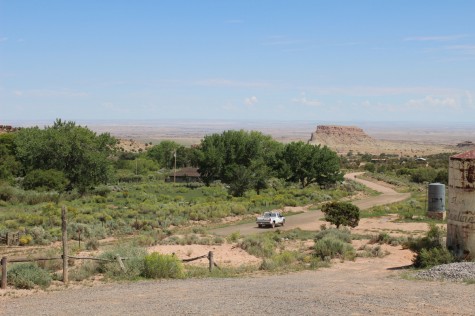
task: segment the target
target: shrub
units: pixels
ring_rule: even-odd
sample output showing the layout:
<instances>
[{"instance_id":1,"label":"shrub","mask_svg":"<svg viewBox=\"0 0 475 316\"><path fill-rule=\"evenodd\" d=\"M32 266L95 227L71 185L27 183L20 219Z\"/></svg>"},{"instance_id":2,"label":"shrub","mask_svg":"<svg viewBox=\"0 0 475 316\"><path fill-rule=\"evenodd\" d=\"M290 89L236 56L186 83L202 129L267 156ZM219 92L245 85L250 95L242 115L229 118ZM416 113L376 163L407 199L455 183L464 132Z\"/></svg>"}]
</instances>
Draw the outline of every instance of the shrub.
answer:
<instances>
[{"instance_id":1,"label":"shrub","mask_svg":"<svg viewBox=\"0 0 475 316\"><path fill-rule=\"evenodd\" d=\"M343 241L347 243L350 243L352 239L351 236L351 232L347 229L341 229L329 228L331 229L327 229L319 231L315 236L315 241L320 240L326 238L338 239Z\"/></svg>"},{"instance_id":2,"label":"shrub","mask_svg":"<svg viewBox=\"0 0 475 316\"><path fill-rule=\"evenodd\" d=\"M69 276L70 279L76 281L82 281L94 275L98 272L98 263L94 261L90 260L85 260L81 265L74 269L71 269Z\"/></svg>"},{"instance_id":3,"label":"shrub","mask_svg":"<svg viewBox=\"0 0 475 316\"><path fill-rule=\"evenodd\" d=\"M99 248L99 243L97 239L90 239L86 244L86 249L89 250L98 250Z\"/></svg>"},{"instance_id":4,"label":"shrub","mask_svg":"<svg viewBox=\"0 0 475 316\"><path fill-rule=\"evenodd\" d=\"M275 253L276 241L268 235L264 234L260 235L249 236L245 238L239 243L239 247L247 252L252 255L263 258L269 258Z\"/></svg>"},{"instance_id":5,"label":"shrub","mask_svg":"<svg viewBox=\"0 0 475 316\"><path fill-rule=\"evenodd\" d=\"M101 254L100 258L112 260L109 262L100 262L98 269L99 272L104 273L107 277L129 279L136 279L141 276L144 265L144 258L146 255L146 250L142 248L138 247L133 244L123 244ZM115 258L118 255L123 258L127 258L127 260L122 260L127 271L128 272L123 272Z\"/></svg>"},{"instance_id":6,"label":"shrub","mask_svg":"<svg viewBox=\"0 0 475 316\"><path fill-rule=\"evenodd\" d=\"M446 264L454 262L454 258L451 252L447 249L443 247L438 247L434 248L427 249L423 248L415 257L413 261L414 266L418 268L427 268L432 267L437 265Z\"/></svg>"},{"instance_id":7,"label":"shrub","mask_svg":"<svg viewBox=\"0 0 475 316\"><path fill-rule=\"evenodd\" d=\"M22 185L25 189L30 190L47 191L52 190L60 192L64 191L66 187L69 183L65 175L62 171L54 170L55 169L43 170L37 169L30 172L24 177Z\"/></svg>"},{"instance_id":8,"label":"shrub","mask_svg":"<svg viewBox=\"0 0 475 316\"><path fill-rule=\"evenodd\" d=\"M314 254L324 260L326 260L329 258L338 258L344 260L353 260L356 255L355 251L351 244L345 242L339 239L331 238L332 237L327 237L316 241L314 247Z\"/></svg>"},{"instance_id":9,"label":"shrub","mask_svg":"<svg viewBox=\"0 0 475 316\"><path fill-rule=\"evenodd\" d=\"M47 288L51 283L52 278L46 271L38 267L38 265L34 263L27 263L23 264L16 264L11 267L8 272L8 283L19 289L32 289L37 285L43 288Z\"/></svg>"},{"instance_id":10,"label":"shrub","mask_svg":"<svg viewBox=\"0 0 475 316\"><path fill-rule=\"evenodd\" d=\"M427 268L432 266L454 262L455 259L448 249L446 249L442 239L446 236L446 231L434 224L429 224L430 229L423 238L409 239L405 246L406 246L417 255L413 259L413 263L416 268Z\"/></svg>"},{"instance_id":11,"label":"shrub","mask_svg":"<svg viewBox=\"0 0 475 316\"><path fill-rule=\"evenodd\" d=\"M30 244L32 240L33 239L31 235L27 234L23 235L19 238L19 243L22 247L23 246Z\"/></svg>"},{"instance_id":12,"label":"shrub","mask_svg":"<svg viewBox=\"0 0 475 316\"><path fill-rule=\"evenodd\" d=\"M360 215L360 211L358 207L348 202L333 202L325 204L322 208L322 211L325 215L325 220L333 224L334 224L338 229L340 225L354 227L358 225Z\"/></svg>"},{"instance_id":13,"label":"shrub","mask_svg":"<svg viewBox=\"0 0 475 316\"><path fill-rule=\"evenodd\" d=\"M142 274L143 277L156 279L165 278L184 278L184 268L182 263L179 259L172 255L165 255L156 252L145 256L144 261L144 268Z\"/></svg>"}]
</instances>

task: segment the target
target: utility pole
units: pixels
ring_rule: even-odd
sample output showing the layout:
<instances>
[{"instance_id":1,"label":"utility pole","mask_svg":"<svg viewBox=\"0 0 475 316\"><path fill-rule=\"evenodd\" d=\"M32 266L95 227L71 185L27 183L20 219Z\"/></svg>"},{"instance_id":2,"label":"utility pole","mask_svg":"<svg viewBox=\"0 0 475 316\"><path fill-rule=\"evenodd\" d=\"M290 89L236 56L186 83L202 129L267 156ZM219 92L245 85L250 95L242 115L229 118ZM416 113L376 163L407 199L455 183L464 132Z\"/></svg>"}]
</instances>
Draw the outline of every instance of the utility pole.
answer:
<instances>
[{"instance_id":1,"label":"utility pole","mask_svg":"<svg viewBox=\"0 0 475 316\"><path fill-rule=\"evenodd\" d=\"M177 152L175 148L174 155L174 184L176 181L176 154Z\"/></svg>"}]
</instances>

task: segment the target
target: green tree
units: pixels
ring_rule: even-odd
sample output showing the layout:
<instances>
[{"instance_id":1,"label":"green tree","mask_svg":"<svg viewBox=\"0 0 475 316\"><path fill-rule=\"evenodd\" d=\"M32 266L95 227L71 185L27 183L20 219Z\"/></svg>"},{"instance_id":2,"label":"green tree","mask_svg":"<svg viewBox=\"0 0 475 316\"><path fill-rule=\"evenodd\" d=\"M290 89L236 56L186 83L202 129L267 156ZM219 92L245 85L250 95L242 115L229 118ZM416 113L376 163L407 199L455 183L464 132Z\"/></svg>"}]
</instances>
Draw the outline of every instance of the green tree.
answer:
<instances>
[{"instance_id":1,"label":"green tree","mask_svg":"<svg viewBox=\"0 0 475 316\"><path fill-rule=\"evenodd\" d=\"M195 149L191 148L187 148L173 141L164 140L157 145L152 147L147 151L147 155L151 158L158 162L162 168L173 169L175 162L175 154L176 156L176 162L177 168L192 166L197 159L194 157L195 153Z\"/></svg>"},{"instance_id":2,"label":"green tree","mask_svg":"<svg viewBox=\"0 0 475 316\"><path fill-rule=\"evenodd\" d=\"M0 180L7 180L11 179L15 176L19 176L21 169L21 164L16 159L15 154L16 150L15 141L16 133L6 133L4 134L0 134Z\"/></svg>"},{"instance_id":3,"label":"green tree","mask_svg":"<svg viewBox=\"0 0 475 316\"><path fill-rule=\"evenodd\" d=\"M54 170L53 169L47 170L43 170L37 169L31 171L24 177L22 185L26 189L34 189L39 191L43 191L54 190L60 192L64 191L69 183L69 182L62 171Z\"/></svg>"},{"instance_id":4,"label":"green tree","mask_svg":"<svg viewBox=\"0 0 475 316\"><path fill-rule=\"evenodd\" d=\"M360 212L359 208L355 205L351 203L347 202L335 202L324 204L321 210L325 215L325 220L333 224L338 228L342 225L345 226L355 227L359 224Z\"/></svg>"},{"instance_id":5,"label":"green tree","mask_svg":"<svg viewBox=\"0 0 475 316\"><path fill-rule=\"evenodd\" d=\"M282 164L280 170L280 176L289 181L300 182L303 188L312 183L316 183L323 185L332 184L342 180L343 176L340 171L339 156L327 147L316 146L304 143L300 141L290 143L285 146L281 156Z\"/></svg>"},{"instance_id":6,"label":"green tree","mask_svg":"<svg viewBox=\"0 0 475 316\"><path fill-rule=\"evenodd\" d=\"M57 119L54 124L43 129L36 127L22 129L18 131L15 141L17 159L22 163L22 167L25 174L37 169L47 170L54 169L63 172L69 182L68 189L77 188L80 192L84 192L89 188L100 183L105 183L110 176L111 166L110 157L117 142L115 138L106 133L98 135L86 127L80 126L71 121L64 121Z\"/></svg>"},{"instance_id":7,"label":"green tree","mask_svg":"<svg viewBox=\"0 0 475 316\"><path fill-rule=\"evenodd\" d=\"M200 174L204 182L208 185L215 180L220 180L230 185L230 193L237 196L241 196L246 190L253 188L258 192L266 187L266 180L273 175L274 166L278 163L275 155L282 149L282 145L271 138L271 137L255 131L248 132L243 130L237 131L230 130L222 133L205 136L199 147L200 153L198 165Z\"/></svg>"}]
</instances>

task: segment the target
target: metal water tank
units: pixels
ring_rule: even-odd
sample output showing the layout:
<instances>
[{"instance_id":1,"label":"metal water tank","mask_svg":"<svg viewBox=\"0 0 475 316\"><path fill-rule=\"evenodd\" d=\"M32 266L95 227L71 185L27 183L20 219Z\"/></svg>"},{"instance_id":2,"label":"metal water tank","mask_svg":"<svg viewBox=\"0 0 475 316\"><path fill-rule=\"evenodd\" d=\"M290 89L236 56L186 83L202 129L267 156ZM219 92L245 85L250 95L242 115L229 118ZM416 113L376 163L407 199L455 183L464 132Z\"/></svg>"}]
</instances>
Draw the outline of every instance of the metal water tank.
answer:
<instances>
[{"instance_id":1,"label":"metal water tank","mask_svg":"<svg viewBox=\"0 0 475 316\"><path fill-rule=\"evenodd\" d=\"M450 157L449 162L449 183L448 188L449 192L448 196L449 200L447 219L447 247L460 259L470 260L475 259L475 150L467 152Z\"/></svg>"},{"instance_id":2,"label":"metal water tank","mask_svg":"<svg viewBox=\"0 0 475 316\"><path fill-rule=\"evenodd\" d=\"M430 212L444 212L445 210L445 185L440 183L431 183L428 187L428 207L427 211Z\"/></svg>"}]
</instances>

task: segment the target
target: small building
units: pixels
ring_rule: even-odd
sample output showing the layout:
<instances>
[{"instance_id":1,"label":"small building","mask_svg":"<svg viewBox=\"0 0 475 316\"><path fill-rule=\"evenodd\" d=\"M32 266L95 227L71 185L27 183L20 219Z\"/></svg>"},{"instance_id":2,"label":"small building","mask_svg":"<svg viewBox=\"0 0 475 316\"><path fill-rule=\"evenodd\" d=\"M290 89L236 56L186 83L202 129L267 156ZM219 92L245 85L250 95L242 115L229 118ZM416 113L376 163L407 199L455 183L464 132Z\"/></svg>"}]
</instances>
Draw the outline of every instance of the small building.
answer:
<instances>
[{"instance_id":1,"label":"small building","mask_svg":"<svg viewBox=\"0 0 475 316\"><path fill-rule=\"evenodd\" d=\"M200 173L198 172L198 168L190 167L186 167L180 169L175 172L170 173L167 178L167 182L185 183L196 182L201 182Z\"/></svg>"}]
</instances>

